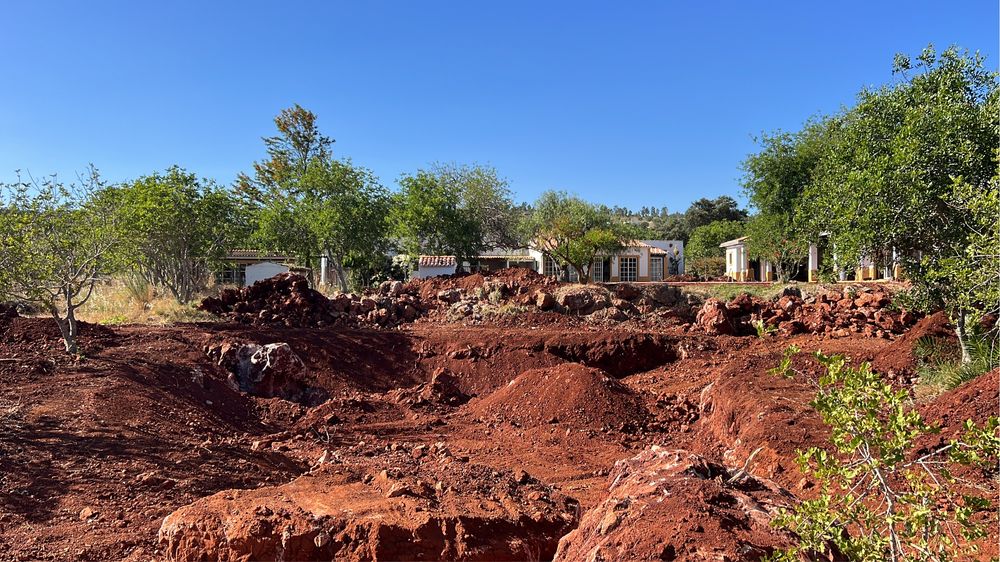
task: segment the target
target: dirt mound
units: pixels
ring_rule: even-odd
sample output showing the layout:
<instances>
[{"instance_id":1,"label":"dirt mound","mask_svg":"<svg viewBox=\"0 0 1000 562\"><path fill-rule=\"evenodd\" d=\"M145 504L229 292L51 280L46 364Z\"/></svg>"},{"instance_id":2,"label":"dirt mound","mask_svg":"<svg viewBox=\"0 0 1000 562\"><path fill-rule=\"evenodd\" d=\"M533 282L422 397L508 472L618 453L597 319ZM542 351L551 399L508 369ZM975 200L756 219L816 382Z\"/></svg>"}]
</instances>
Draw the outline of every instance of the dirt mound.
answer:
<instances>
[{"instance_id":1,"label":"dirt mound","mask_svg":"<svg viewBox=\"0 0 1000 562\"><path fill-rule=\"evenodd\" d=\"M913 313L890 309L891 295L887 290L871 286L853 287L849 286L842 291L829 291L803 298L797 290L787 290L780 298L770 301L742 293L726 304L715 298L707 300L697 314L696 322L707 334L750 335L759 331L776 332L785 337L803 333L822 334L832 337L845 337L857 332L869 337L887 338L903 333L918 320Z\"/></svg>"},{"instance_id":2,"label":"dirt mound","mask_svg":"<svg viewBox=\"0 0 1000 562\"><path fill-rule=\"evenodd\" d=\"M912 372L916 365L916 358L914 354L914 346L919 339L926 338L939 338L957 343L957 337L949 322L947 315L943 312L936 312L917 321L915 325L900 338L895 341L876 357L873 363L873 367L876 371L898 375Z\"/></svg>"},{"instance_id":3,"label":"dirt mound","mask_svg":"<svg viewBox=\"0 0 1000 562\"><path fill-rule=\"evenodd\" d=\"M251 286L240 289L223 289L218 297L205 298L198 308L239 323L259 325L279 325L300 327L349 326L395 326L401 323L413 321L425 312L418 298L403 292L403 283L396 281L388 281L362 296L351 293L340 294L330 299L308 286L308 281L299 274L285 273L255 283Z\"/></svg>"},{"instance_id":4,"label":"dirt mound","mask_svg":"<svg viewBox=\"0 0 1000 562\"><path fill-rule=\"evenodd\" d=\"M513 474L448 459L420 464L411 454L394 453L381 471L376 466L364 472L336 469L331 464L282 486L249 491L235 490L217 494L174 512L163 521L159 535L167 559L179 561L221 560L228 561L277 559L286 560L497 560L551 559L560 537L576 523L576 503L523 473Z\"/></svg>"},{"instance_id":5,"label":"dirt mound","mask_svg":"<svg viewBox=\"0 0 1000 562\"><path fill-rule=\"evenodd\" d=\"M757 560L779 548L790 546L789 537L770 527L770 520L779 508L789 506L794 498L775 484L714 463L687 451L663 449L655 445L632 458L618 462L608 476L609 494L605 500L584 514L579 527L561 539L555 561L601 560Z\"/></svg>"},{"instance_id":6,"label":"dirt mound","mask_svg":"<svg viewBox=\"0 0 1000 562\"><path fill-rule=\"evenodd\" d=\"M698 453L718 455L727 465L746 466L752 474L773 479L787 487L800 487L801 474L795 461L797 450L826 443L828 429L809 403L816 395L812 383L797 376L792 380L768 373L780 360L780 350L776 349L769 355L755 355L731 361L713 382L702 389L699 399L700 425ZM819 367L811 357L801 354L794 358L795 369L818 377Z\"/></svg>"},{"instance_id":7,"label":"dirt mound","mask_svg":"<svg viewBox=\"0 0 1000 562\"><path fill-rule=\"evenodd\" d=\"M660 334L640 333L623 335L612 335L590 338L586 341L551 340L546 342L544 350L567 361L575 362L601 369L614 377L623 377L634 373L646 371L669 363L677 358L677 344L674 338Z\"/></svg>"},{"instance_id":8,"label":"dirt mound","mask_svg":"<svg viewBox=\"0 0 1000 562\"><path fill-rule=\"evenodd\" d=\"M471 402L468 406L469 413L479 418L515 423L522 427L535 427L550 423L559 423L595 429L606 428L633 431L645 424L648 414L640 399L627 387L600 370L575 363L569 363L553 367L525 371L507 385L482 399Z\"/></svg>"},{"instance_id":9,"label":"dirt mound","mask_svg":"<svg viewBox=\"0 0 1000 562\"><path fill-rule=\"evenodd\" d=\"M956 437L964 431L963 424L966 420L970 419L979 424L984 424L990 416L996 416L1000 397L1000 368L997 368L939 396L919 409L925 420L938 422L942 430L940 434L935 436L938 440L945 441L950 438Z\"/></svg>"}]
</instances>

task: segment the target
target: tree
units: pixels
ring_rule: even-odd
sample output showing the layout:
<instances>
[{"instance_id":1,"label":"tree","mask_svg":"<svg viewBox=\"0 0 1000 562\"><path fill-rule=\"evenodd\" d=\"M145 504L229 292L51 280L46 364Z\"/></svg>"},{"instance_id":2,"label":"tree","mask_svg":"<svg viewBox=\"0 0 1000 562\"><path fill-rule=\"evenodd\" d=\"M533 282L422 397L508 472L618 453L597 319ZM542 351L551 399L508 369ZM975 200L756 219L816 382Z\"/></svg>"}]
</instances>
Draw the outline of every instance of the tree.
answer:
<instances>
[{"instance_id":1,"label":"tree","mask_svg":"<svg viewBox=\"0 0 1000 562\"><path fill-rule=\"evenodd\" d=\"M517 232L519 209L514 206L506 180L500 178L495 169L483 166L434 165L429 170L418 170L415 174L405 175L399 181L401 188L393 203L392 223L404 251L413 257L421 254L454 255L459 263L472 260L485 249L500 247L516 248L524 245Z\"/></svg>"},{"instance_id":2,"label":"tree","mask_svg":"<svg viewBox=\"0 0 1000 562\"><path fill-rule=\"evenodd\" d=\"M685 245L685 258L689 270L696 275L707 277L722 275L725 271L724 250L719 246L724 242L743 236L746 228L745 222L737 220L719 220L695 228L691 233L690 238Z\"/></svg>"},{"instance_id":3,"label":"tree","mask_svg":"<svg viewBox=\"0 0 1000 562\"><path fill-rule=\"evenodd\" d=\"M683 216L689 234L699 227L707 225L717 221L744 221L747 217L747 212L739 208L737 201L730 196L724 195L714 199L702 198L692 203Z\"/></svg>"},{"instance_id":4,"label":"tree","mask_svg":"<svg viewBox=\"0 0 1000 562\"><path fill-rule=\"evenodd\" d=\"M347 265L351 264L360 271L377 271L385 260L388 246L390 195L370 170L353 166L350 162L329 159L313 168L306 184L300 208L302 217L321 254L327 257L336 270L341 291L348 291ZM370 275L361 278L362 283L370 280Z\"/></svg>"},{"instance_id":5,"label":"tree","mask_svg":"<svg viewBox=\"0 0 1000 562\"><path fill-rule=\"evenodd\" d=\"M801 131L794 133L777 132L763 135L759 140L762 150L747 157L743 165L744 172L743 185L752 206L757 212L750 219L747 229L750 237L747 245L750 256L770 261L779 280L785 281L794 276L801 262L806 256L810 240L817 240L824 221L810 221L811 215L802 212L805 190L813 183L819 164L830 149L833 121L821 119L809 121Z\"/></svg>"},{"instance_id":6,"label":"tree","mask_svg":"<svg viewBox=\"0 0 1000 562\"><path fill-rule=\"evenodd\" d=\"M314 114L297 105L282 112L274 119L279 135L264 139L269 159L254 164L254 177L242 173L237 182L237 189L256 210L254 244L263 249L285 252L295 256L298 262L312 269L321 257L326 257L337 272L339 286L342 291L348 291L347 263L354 263L363 269L383 260L387 249L389 194L370 170L356 166L348 160L335 160L331 149L333 141L319 131Z\"/></svg>"},{"instance_id":7,"label":"tree","mask_svg":"<svg viewBox=\"0 0 1000 562\"><path fill-rule=\"evenodd\" d=\"M78 354L79 327L75 312L89 300L99 279L121 269L125 261L120 249L122 233L116 212L93 194L104 187L96 170L92 168L79 185L64 185L53 176L42 181L24 180L19 176L16 182L4 185L0 211L0 293L5 298L32 303L47 311L58 324L67 353Z\"/></svg>"},{"instance_id":8,"label":"tree","mask_svg":"<svg viewBox=\"0 0 1000 562\"><path fill-rule=\"evenodd\" d=\"M724 242L738 238L744 235L746 225L743 221L733 220L720 220L695 228L692 232L689 240L685 247L685 257L690 260L704 258L724 256L724 252L720 245Z\"/></svg>"},{"instance_id":9,"label":"tree","mask_svg":"<svg viewBox=\"0 0 1000 562\"><path fill-rule=\"evenodd\" d=\"M563 267L572 267L577 273L581 283L588 283L590 279L590 266L598 255L614 253L622 248L627 241L635 239L639 233L636 226L619 220L608 207L595 205L561 191L545 191L533 205L533 213L526 220L527 227L535 241L536 247Z\"/></svg>"},{"instance_id":10,"label":"tree","mask_svg":"<svg viewBox=\"0 0 1000 562\"><path fill-rule=\"evenodd\" d=\"M128 246L139 274L152 284L163 286L182 304L188 303L198 291L204 289L212 271L220 265L229 247L243 240L247 234L246 221L236 200L231 193L174 165L164 172L145 176L116 188L107 188L100 196L110 198L118 210L120 223L125 234L123 240Z\"/></svg>"},{"instance_id":11,"label":"tree","mask_svg":"<svg viewBox=\"0 0 1000 562\"><path fill-rule=\"evenodd\" d=\"M954 179L953 188L946 201L964 220L963 228L967 234L964 248L957 248L951 253L927 253L911 272L911 277L914 281L914 294L915 300L943 307L955 321L962 362L968 365L973 359L969 349L968 325L979 325L979 320L987 315L1000 315L1000 284L997 280L1000 275L1000 176L995 176L985 189L978 189L958 178ZM984 337L992 346L997 346L996 337L1000 325L994 324L992 338Z\"/></svg>"},{"instance_id":12,"label":"tree","mask_svg":"<svg viewBox=\"0 0 1000 562\"><path fill-rule=\"evenodd\" d=\"M793 532L799 541L793 548L779 553L773 558L790 562L838 553L850 560L878 562L885 560L944 561L975 554L975 541L986 536L983 526L975 522L974 514L991 509L988 498L996 492L960 478L956 467L963 465L994 472L1000 457L999 422L993 415L982 427L967 419L964 434L939 447L917 447L918 438L937 431L924 421L916 410L905 406L910 399L906 390L896 390L865 363L856 369L848 366L843 356L826 356L817 351L816 358L827 372L818 379L816 398L810 403L830 428L832 450L816 447L798 453L799 467L818 482L819 495L781 513L774 523ZM798 350L792 346L774 373L793 377L792 357ZM798 373L801 377L812 380L807 374Z\"/></svg>"},{"instance_id":13,"label":"tree","mask_svg":"<svg viewBox=\"0 0 1000 562\"><path fill-rule=\"evenodd\" d=\"M977 236L974 206L969 204L977 192L990 193L996 189L997 149L1000 144L1000 107L996 73L985 69L982 57L950 48L938 55L928 46L915 61L898 54L893 68L900 81L874 90L862 90L857 105L839 117L832 149L826 152L816 178L807 191L808 214L823 223L841 261L855 262L862 257L900 261L921 292L933 298L927 305L949 309L962 342L966 342L966 316L982 308L973 297L977 288L957 283L977 281L966 275L953 274L952 265L965 261L966 251ZM947 291L938 286L952 280ZM997 253L985 247L987 256Z\"/></svg>"}]
</instances>

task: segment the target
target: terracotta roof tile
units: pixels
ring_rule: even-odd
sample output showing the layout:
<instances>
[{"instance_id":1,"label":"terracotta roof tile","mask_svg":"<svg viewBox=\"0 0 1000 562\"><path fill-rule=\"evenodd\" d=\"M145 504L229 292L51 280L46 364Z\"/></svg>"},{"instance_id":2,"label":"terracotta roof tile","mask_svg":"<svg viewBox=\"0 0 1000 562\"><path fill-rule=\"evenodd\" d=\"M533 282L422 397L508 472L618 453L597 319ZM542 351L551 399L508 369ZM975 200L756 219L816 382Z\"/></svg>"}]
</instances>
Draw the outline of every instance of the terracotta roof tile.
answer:
<instances>
[{"instance_id":1,"label":"terracotta roof tile","mask_svg":"<svg viewBox=\"0 0 1000 562\"><path fill-rule=\"evenodd\" d=\"M419 267L453 267L457 265L457 261L455 256L446 256L424 255L420 255L418 261Z\"/></svg>"}]
</instances>

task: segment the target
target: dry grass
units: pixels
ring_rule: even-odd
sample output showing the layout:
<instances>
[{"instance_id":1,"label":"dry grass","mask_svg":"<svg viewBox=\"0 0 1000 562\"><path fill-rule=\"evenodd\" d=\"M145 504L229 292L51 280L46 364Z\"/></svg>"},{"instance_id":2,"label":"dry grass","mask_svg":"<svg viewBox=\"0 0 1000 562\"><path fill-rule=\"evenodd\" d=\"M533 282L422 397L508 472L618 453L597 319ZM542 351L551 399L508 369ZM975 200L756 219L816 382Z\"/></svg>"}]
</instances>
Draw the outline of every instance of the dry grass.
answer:
<instances>
[{"instance_id":1,"label":"dry grass","mask_svg":"<svg viewBox=\"0 0 1000 562\"><path fill-rule=\"evenodd\" d=\"M133 278L116 278L95 287L94 293L85 305L78 310L77 315L79 319L89 322L109 325L126 324L168 324L180 322L215 321L219 318L195 308L201 297L186 305L179 304L167 291L156 288Z\"/></svg>"}]
</instances>

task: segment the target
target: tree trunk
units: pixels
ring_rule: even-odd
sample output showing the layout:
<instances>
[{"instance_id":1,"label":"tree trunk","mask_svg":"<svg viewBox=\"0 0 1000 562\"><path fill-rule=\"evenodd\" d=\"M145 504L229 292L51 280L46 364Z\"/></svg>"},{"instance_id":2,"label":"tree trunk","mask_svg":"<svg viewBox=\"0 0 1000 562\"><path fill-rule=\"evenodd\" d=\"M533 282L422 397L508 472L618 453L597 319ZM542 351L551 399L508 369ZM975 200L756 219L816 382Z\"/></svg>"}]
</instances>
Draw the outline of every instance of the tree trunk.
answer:
<instances>
[{"instance_id":1,"label":"tree trunk","mask_svg":"<svg viewBox=\"0 0 1000 562\"><path fill-rule=\"evenodd\" d=\"M579 266L573 265L574 269L578 272L578 282L585 285L589 283L589 276L586 272L584 268Z\"/></svg>"},{"instance_id":2,"label":"tree trunk","mask_svg":"<svg viewBox=\"0 0 1000 562\"><path fill-rule=\"evenodd\" d=\"M78 325L75 316L75 311L71 305L67 307L67 313L65 319L60 316L57 310L52 309L52 315L60 330L63 339L66 352L75 356L78 352L78 344L77 340L78 330ZM69 305L69 298L67 298L67 304Z\"/></svg>"},{"instance_id":3,"label":"tree trunk","mask_svg":"<svg viewBox=\"0 0 1000 562\"><path fill-rule=\"evenodd\" d=\"M341 292L345 293L349 292L346 272L342 264L342 260L340 258L330 260L334 262L334 266L336 270L338 279L338 285Z\"/></svg>"},{"instance_id":4,"label":"tree trunk","mask_svg":"<svg viewBox=\"0 0 1000 562\"><path fill-rule=\"evenodd\" d=\"M966 364L971 363L972 359L968 345L968 335L966 325L966 313L963 311L959 311L956 320L956 333L961 353L961 360L962 364Z\"/></svg>"}]
</instances>

